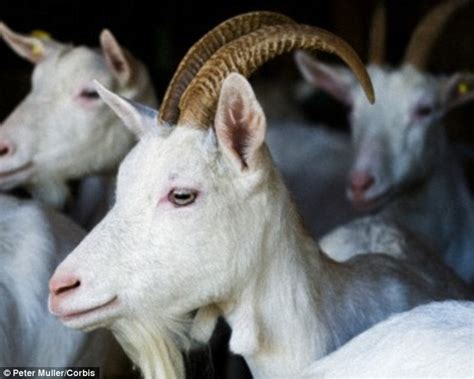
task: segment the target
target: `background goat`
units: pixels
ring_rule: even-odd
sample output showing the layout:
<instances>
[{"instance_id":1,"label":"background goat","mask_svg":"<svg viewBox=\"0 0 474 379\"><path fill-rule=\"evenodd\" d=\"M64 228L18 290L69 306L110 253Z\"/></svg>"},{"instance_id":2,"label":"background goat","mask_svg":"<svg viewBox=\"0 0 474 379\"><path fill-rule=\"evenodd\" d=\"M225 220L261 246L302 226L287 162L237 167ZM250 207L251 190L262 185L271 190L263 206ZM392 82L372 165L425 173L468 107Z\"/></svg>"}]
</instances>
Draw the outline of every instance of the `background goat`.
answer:
<instances>
[{"instance_id":1,"label":"background goat","mask_svg":"<svg viewBox=\"0 0 474 379\"><path fill-rule=\"evenodd\" d=\"M0 22L0 34L6 43L19 55L34 64L31 91L3 123L0 129L0 190L6 190L23 185L37 198L55 207L63 207L69 195L68 181L94 174L114 174L119 163L135 142L133 135L119 122L101 101L92 83L92 79L99 79L123 95L156 107L156 99L146 68L117 42L112 33L105 29L100 36L101 50L60 43L43 34L32 36L17 34ZM95 224L108 209L107 204L100 215L95 215L96 210L110 196L106 189L102 189L98 178L89 180L91 188L85 186L82 199L77 199L77 206L70 211L84 225L89 227ZM99 191L104 191L101 196L94 200Z\"/></svg>"},{"instance_id":2,"label":"background goat","mask_svg":"<svg viewBox=\"0 0 474 379\"><path fill-rule=\"evenodd\" d=\"M471 1L459 0L444 3L432 10L418 26L408 47L404 62L400 68L394 69L382 65L380 55L367 67L379 99L374 106L368 105L352 74L343 67L321 63L303 52L296 55L298 65L305 78L315 86L324 90L353 108L350 118L355 156L348 182L347 194L352 203L358 208L371 211L382 209L385 215L402 223L422 236L441 252L445 260L461 277L470 282L474 281L474 205L460 167L448 144L443 124L443 116L453 108L473 98L473 75L433 76L423 71L430 50L439 32L452 14ZM324 244L327 251L340 250L341 246L334 234Z\"/></svg>"}]
</instances>

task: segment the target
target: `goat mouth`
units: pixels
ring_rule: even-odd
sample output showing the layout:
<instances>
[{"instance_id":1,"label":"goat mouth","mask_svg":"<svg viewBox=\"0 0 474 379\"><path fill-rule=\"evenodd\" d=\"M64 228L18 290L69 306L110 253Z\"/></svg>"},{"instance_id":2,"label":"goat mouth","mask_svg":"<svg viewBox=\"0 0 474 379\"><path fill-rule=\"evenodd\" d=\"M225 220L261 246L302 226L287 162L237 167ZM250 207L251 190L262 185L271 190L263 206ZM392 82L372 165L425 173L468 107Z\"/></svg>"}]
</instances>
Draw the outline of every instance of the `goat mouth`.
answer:
<instances>
[{"instance_id":1,"label":"goat mouth","mask_svg":"<svg viewBox=\"0 0 474 379\"><path fill-rule=\"evenodd\" d=\"M118 297L114 296L113 298L97 306L74 312L57 315L60 320L67 326L74 328L85 329L91 330L99 326L98 324L103 324L105 320L107 320L114 316L116 312L118 303Z\"/></svg>"},{"instance_id":2,"label":"goat mouth","mask_svg":"<svg viewBox=\"0 0 474 379\"><path fill-rule=\"evenodd\" d=\"M30 172L33 166L33 162L29 161L31 162L29 162L18 167L14 169L1 172L0 170L0 182L6 182L7 185L8 183L16 177L22 176Z\"/></svg>"},{"instance_id":3,"label":"goat mouth","mask_svg":"<svg viewBox=\"0 0 474 379\"><path fill-rule=\"evenodd\" d=\"M375 211L381 208L391 199L392 191L388 190L380 193L374 196L364 197L363 198L357 197L357 198L350 195L350 200L354 208L359 211Z\"/></svg>"}]
</instances>

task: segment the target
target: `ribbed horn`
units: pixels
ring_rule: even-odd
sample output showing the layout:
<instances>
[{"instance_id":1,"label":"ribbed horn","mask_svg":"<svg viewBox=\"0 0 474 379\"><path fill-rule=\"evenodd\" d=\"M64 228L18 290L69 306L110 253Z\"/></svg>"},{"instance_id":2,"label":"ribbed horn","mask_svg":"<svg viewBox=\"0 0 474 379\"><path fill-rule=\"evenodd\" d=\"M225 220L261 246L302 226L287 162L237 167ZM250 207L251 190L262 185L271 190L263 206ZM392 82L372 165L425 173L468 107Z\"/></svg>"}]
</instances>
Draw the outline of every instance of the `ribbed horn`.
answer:
<instances>
[{"instance_id":1,"label":"ribbed horn","mask_svg":"<svg viewBox=\"0 0 474 379\"><path fill-rule=\"evenodd\" d=\"M295 24L284 24L286 25L267 26L239 38L219 49L204 65L185 91L180 102L180 109L181 113L178 124L187 123L207 128L213 120L222 83L229 73L237 72L247 77L266 62L278 55L298 49L320 50L338 55L353 71L355 75L360 82L370 102L374 103L374 94L372 84L363 64L353 49L344 40L325 30L305 25Z\"/></svg>"},{"instance_id":2,"label":"ribbed horn","mask_svg":"<svg viewBox=\"0 0 474 379\"><path fill-rule=\"evenodd\" d=\"M437 40L446 24L455 12L465 5L471 2L471 0L449 0L433 8L422 20L417 26L411 37L404 59L404 64L410 64L421 70L426 68L430 54Z\"/></svg>"},{"instance_id":3,"label":"ribbed horn","mask_svg":"<svg viewBox=\"0 0 474 379\"><path fill-rule=\"evenodd\" d=\"M292 23L294 21L285 15L274 12L262 11L258 11L239 15L225 21L207 33L197 42L190 48L180 63L166 91L159 113L159 117L162 122L166 122L170 124L176 124L179 114L179 110L178 106L182 95L191 81L203 65L219 48L233 40L258 29L263 26Z\"/></svg>"},{"instance_id":4,"label":"ribbed horn","mask_svg":"<svg viewBox=\"0 0 474 379\"><path fill-rule=\"evenodd\" d=\"M386 11L384 2L379 2L376 7L373 15L369 39L369 53L368 62L373 64L382 65L385 60L386 32Z\"/></svg>"}]
</instances>

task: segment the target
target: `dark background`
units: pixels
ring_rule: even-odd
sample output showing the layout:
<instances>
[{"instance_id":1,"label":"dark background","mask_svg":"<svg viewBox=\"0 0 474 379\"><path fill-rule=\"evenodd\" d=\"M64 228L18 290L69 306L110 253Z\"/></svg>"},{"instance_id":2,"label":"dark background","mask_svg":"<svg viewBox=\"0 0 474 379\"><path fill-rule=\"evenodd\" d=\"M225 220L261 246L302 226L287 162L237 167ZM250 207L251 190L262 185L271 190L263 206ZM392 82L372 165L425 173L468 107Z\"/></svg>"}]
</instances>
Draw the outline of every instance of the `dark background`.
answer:
<instances>
[{"instance_id":1,"label":"dark background","mask_svg":"<svg viewBox=\"0 0 474 379\"><path fill-rule=\"evenodd\" d=\"M149 67L160 98L177 64L186 51L200 36L220 22L239 13L254 10L272 10L282 12L301 22L322 27L334 32L347 40L365 59L371 14L377 0L330 0L297 1L293 0L278 1L246 0L219 2L179 0L165 0L153 2L122 0L111 2L95 2L59 0L1 0L0 5L0 18L15 31L27 33L34 29L45 29L57 40L92 46L98 46L98 34L105 27L109 28L123 45L127 47ZM472 36L473 6L453 19L435 52L431 70L438 72L447 72L474 67L473 39L465 36ZM407 0L385 1L388 13L388 62L395 64L400 60L409 37L417 21L438 1L434 0L411 1ZM0 42L0 121L24 95L28 89L31 65L19 58L4 44ZM266 72L270 75L297 76L291 60L287 58L276 68L270 64Z\"/></svg>"}]
</instances>

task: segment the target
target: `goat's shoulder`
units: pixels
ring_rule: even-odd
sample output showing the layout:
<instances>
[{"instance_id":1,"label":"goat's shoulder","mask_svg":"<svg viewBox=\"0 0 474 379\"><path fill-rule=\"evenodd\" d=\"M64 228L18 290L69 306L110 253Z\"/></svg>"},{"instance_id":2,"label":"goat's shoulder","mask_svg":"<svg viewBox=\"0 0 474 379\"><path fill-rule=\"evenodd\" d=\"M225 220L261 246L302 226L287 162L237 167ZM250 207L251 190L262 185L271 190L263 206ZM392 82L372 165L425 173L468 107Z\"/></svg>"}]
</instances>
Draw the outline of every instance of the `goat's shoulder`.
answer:
<instances>
[{"instance_id":1,"label":"goat's shoulder","mask_svg":"<svg viewBox=\"0 0 474 379\"><path fill-rule=\"evenodd\" d=\"M419 258L409 259L399 258L382 253L376 253L360 254L343 263L349 279L346 284L366 294L377 292L377 298L386 299L387 302L394 301L409 307L427 301L450 299L465 299L471 297L470 292L465 284L454 274L452 270L442 264L434 254L419 254ZM405 255L418 255L409 249Z\"/></svg>"}]
</instances>

